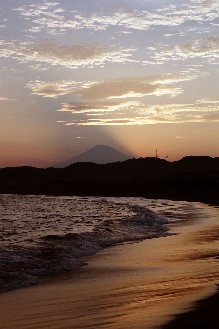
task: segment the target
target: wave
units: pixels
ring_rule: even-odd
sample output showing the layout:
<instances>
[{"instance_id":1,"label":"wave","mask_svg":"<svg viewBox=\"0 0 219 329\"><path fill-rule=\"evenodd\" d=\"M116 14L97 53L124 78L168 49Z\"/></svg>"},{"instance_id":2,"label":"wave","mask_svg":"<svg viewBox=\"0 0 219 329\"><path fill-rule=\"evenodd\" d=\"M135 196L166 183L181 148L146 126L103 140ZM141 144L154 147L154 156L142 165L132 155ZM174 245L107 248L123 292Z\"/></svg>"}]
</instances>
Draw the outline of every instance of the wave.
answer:
<instances>
[{"instance_id":1,"label":"wave","mask_svg":"<svg viewBox=\"0 0 219 329\"><path fill-rule=\"evenodd\" d=\"M91 255L104 248L127 242L135 242L147 239L165 237L171 234L166 224L182 221L189 217L190 212L195 205L187 202L175 202L167 200L152 200L141 198L117 198L79 197L61 197L6 195L0 195L0 230L1 234L0 253L0 293L38 283L42 276L74 270L86 264L84 256Z\"/></svg>"}]
</instances>

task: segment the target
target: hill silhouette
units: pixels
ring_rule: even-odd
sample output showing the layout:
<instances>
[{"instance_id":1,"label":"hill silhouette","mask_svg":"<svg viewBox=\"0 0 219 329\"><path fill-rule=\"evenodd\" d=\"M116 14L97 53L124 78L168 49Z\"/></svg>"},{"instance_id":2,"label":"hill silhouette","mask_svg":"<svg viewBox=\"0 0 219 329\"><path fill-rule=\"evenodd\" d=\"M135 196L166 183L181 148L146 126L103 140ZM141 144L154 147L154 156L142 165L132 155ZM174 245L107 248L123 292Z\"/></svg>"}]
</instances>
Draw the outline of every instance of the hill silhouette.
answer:
<instances>
[{"instance_id":1,"label":"hill silhouette","mask_svg":"<svg viewBox=\"0 0 219 329\"><path fill-rule=\"evenodd\" d=\"M4 168L0 169L0 193L42 194L59 195L88 195L111 196L140 196L150 198L163 198L170 199L200 201L219 204L219 158L187 156L178 161L172 162L157 158L148 158L130 159L122 162L118 162L103 164L99 164L87 162L75 163L65 168L48 168L44 169L29 167L20 167Z\"/></svg>"},{"instance_id":2,"label":"hill silhouette","mask_svg":"<svg viewBox=\"0 0 219 329\"><path fill-rule=\"evenodd\" d=\"M68 160L59 163L54 165L54 167L59 168L63 168L68 166L74 163L81 162L91 162L101 164L116 162L120 161L124 161L130 158L130 156L126 155L111 147L107 145L97 145L92 148Z\"/></svg>"}]
</instances>

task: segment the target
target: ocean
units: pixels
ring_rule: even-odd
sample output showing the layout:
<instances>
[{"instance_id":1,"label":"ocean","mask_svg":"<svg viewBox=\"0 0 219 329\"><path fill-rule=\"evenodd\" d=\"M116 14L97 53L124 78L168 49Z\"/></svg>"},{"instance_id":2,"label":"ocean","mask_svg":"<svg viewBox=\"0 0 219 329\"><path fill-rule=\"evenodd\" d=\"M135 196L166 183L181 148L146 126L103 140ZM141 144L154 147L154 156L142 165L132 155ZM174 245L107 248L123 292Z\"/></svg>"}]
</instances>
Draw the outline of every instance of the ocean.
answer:
<instances>
[{"instance_id":1,"label":"ocean","mask_svg":"<svg viewBox=\"0 0 219 329\"><path fill-rule=\"evenodd\" d=\"M130 198L74 197L64 196L60 197L46 196L0 195L0 293L38 283L42 276L75 270L87 264L83 257L93 254L102 249L127 242L135 242L147 239L165 237L172 234L169 230L169 225L191 220L202 210L198 203L192 203L183 201L158 200L139 198Z\"/></svg>"}]
</instances>

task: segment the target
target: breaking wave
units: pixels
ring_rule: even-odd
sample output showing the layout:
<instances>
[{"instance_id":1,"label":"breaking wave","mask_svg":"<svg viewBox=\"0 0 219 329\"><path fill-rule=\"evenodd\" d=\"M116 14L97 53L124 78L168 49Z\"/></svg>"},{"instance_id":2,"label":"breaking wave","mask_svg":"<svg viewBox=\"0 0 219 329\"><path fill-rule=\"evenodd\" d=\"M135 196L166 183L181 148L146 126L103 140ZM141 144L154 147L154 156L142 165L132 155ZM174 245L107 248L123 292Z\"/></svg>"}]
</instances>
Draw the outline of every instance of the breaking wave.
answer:
<instances>
[{"instance_id":1,"label":"breaking wave","mask_svg":"<svg viewBox=\"0 0 219 329\"><path fill-rule=\"evenodd\" d=\"M191 204L184 202L173 202L165 200L148 200L141 198L109 198L87 197L62 197L34 196L0 195L0 226L1 230L0 257L0 292L3 292L37 283L41 276L73 270L86 264L83 257L95 253L101 249L121 243L139 241L144 239L164 237L170 234L165 224L182 220L188 215Z\"/></svg>"}]
</instances>

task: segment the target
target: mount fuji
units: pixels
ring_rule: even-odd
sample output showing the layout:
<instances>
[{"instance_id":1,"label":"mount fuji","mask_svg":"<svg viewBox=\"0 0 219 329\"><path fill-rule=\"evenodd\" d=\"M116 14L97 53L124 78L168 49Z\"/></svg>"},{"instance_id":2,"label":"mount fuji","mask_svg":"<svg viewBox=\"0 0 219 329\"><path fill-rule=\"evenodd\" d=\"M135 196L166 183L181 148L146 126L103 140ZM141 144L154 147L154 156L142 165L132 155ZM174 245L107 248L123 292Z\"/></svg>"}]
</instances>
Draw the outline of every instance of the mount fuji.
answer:
<instances>
[{"instance_id":1,"label":"mount fuji","mask_svg":"<svg viewBox=\"0 0 219 329\"><path fill-rule=\"evenodd\" d=\"M124 154L117 150L107 145L97 145L92 148L80 154L65 161L58 163L53 166L56 168L64 168L74 163L79 162L91 162L99 164L103 164L122 161L125 161L133 157L131 156L133 155L128 155Z\"/></svg>"}]
</instances>

